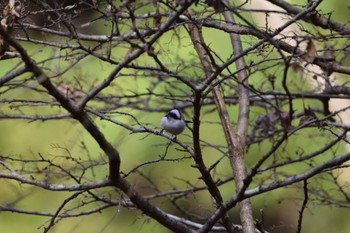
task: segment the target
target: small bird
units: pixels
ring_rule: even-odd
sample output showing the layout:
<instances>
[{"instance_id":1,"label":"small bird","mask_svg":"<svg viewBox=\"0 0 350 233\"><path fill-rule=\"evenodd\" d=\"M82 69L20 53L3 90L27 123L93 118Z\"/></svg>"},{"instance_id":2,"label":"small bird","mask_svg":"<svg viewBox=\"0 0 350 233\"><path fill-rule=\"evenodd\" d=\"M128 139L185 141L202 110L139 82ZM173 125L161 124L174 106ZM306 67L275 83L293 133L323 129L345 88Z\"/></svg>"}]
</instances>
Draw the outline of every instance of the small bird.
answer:
<instances>
[{"instance_id":1,"label":"small bird","mask_svg":"<svg viewBox=\"0 0 350 233\"><path fill-rule=\"evenodd\" d=\"M173 109L167 113L161 120L161 125L164 130L174 135L177 135L183 132L186 127L186 123L183 116L179 110L177 109Z\"/></svg>"}]
</instances>

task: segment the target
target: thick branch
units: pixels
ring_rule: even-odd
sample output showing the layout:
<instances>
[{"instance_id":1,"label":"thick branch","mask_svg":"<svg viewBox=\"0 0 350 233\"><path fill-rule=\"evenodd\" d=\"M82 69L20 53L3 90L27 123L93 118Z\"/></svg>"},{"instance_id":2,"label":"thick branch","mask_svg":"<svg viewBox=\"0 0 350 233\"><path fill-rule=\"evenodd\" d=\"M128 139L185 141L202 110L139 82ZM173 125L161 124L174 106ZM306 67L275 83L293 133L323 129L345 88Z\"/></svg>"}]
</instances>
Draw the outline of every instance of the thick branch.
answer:
<instances>
[{"instance_id":1,"label":"thick branch","mask_svg":"<svg viewBox=\"0 0 350 233\"><path fill-rule=\"evenodd\" d=\"M109 158L109 179L112 184L124 191L135 205L146 214L152 217L168 228L173 230L176 232L193 232L185 225L168 218L165 213L155 206L150 204L144 197L136 192L136 191L127 181L120 177L120 158L119 153L106 139L103 134L84 110L83 108L85 104L77 106L70 100L65 97L52 83L47 76L42 70L29 56L24 48L10 35L6 31L1 25L0 27L0 33L5 41L6 41L20 53L22 59L25 64L28 71L33 73L38 82L49 92L49 94L56 98L65 109L72 114L72 117L78 120L90 134ZM90 98L96 94L106 86L101 84ZM112 82L113 78L112 76L108 82ZM114 71L121 69L120 67ZM182 9L184 12L185 8ZM86 101L90 99L89 97Z\"/></svg>"},{"instance_id":2,"label":"thick branch","mask_svg":"<svg viewBox=\"0 0 350 233\"><path fill-rule=\"evenodd\" d=\"M160 223L175 232L191 233L195 231L190 228L186 225L168 216L167 213L155 206L150 204L148 200L141 195L139 195L132 185L122 178L120 178L116 184L130 199L136 206L137 208L141 210L147 215L155 219Z\"/></svg>"},{"instance_id":3,"label":"thick branch","mask_svg":"<svg viewBox=\"0 0 350 233\"><path fill-rule=\"evenodd\" d=\"M20 53L22 59L25 64L27 70L33 73L39 84L41 84L49 93L51 95L56 98L56 99L67 111L71 113L73 118L77 119L97 142L102 150L105 152L109 159L110 169L110 179L114 180L119 178L120 161L119 152L113 148L113 147L107 140L89 116L80 108L75 105L70 99L66 98L64 94L59 91L55 85L49 80L48 76L44 73L40 67L36 65L35 61L31 59L24 48L10 35L6 31L1 25L0 27L0 33L4 39Z\"/></svg>"},{"instance_id":4,"label":"thick branch","mask_svg":"<svg viewBox=\"0 0 350 233\"><path fill-rule=\"evenodd\" d=\"M193 137L194 145L198 147L195 147L196 153L195 159L199 169L203 177L203 179L208 186L208 190L215 199L219 207L223 201L222 197L209 172L206 168L202 159L202 156L200 152L199 144L199 135L197 137ZM205 73L208 78L212 72L212 68L209 60L206 54L205 48L203 47L200 30L197 25L189 24L189 33L193 44L201 62ZM220 89L221 88L217 85L213 87L214 98L220 117L224 114L228 115L222 95ZM195 105L194 124L194 128L193 130L195 134L199 134L199 119L200 114L199 112L201 103L200 102L200 94L196 93L197 98L195 98L194 107ZM234 230L227 215L224 215L223 221L227 230L233 232ZM232 128L232 124L229 122L225 122L228 123ZM224 130L226 135L227 131L228 130ZM223 113L220 112L222 109Z\"/></svg>"},{"instance_id":5,"label":"thick branch","mask_svg":"<svg viewBox=\"0 0 350 233\"><path fill-rule=\"evenodd\" d=\"M346 24L341 24L333 21L329 18L327 18L322 15L318 14L315 12L303 16L301 19L314 25L319 26L325 29L330 29L328 30L336 31L343 35L349 35L350 33L350 28L345 25ZM302 12L303 10L283 0L267 0L267 1L282 8L292 15L296 15Z\"/></svg>"},{"instance_id":6,"label":"thick branch","mask_svg":"<svg viewBox=\"0 0 350 233\"><path fill-rule=\"evenodd\" d=\"M233 169L236 187L238 191L244 188L244 181L246 177L246 168L244 159L249 120L249 104L248 75L245 69L246 65L243 55L237 59L235 63L237 68L240 72L237 74L238 78L238 94L239 98L238 103L239 110L237 124L237 134L229 127L227 128L233 131L228 131L226 138L234 143L230 149L229 148L231 165ZM255 225L253 217L252 205L249 199L244 199L240 204L240 217L242 224L244 233L250 233L255 231ZM239 35L235 33L230 33L231 43L235 56L240 56L243 52L241 40ZM230 24L234 25L235 21L230 10L224 10L223 14L226 21ZM229 4L226 0L225 5ZM226 124L230 122L225 121Z\"/></svg>"}]
</instances>

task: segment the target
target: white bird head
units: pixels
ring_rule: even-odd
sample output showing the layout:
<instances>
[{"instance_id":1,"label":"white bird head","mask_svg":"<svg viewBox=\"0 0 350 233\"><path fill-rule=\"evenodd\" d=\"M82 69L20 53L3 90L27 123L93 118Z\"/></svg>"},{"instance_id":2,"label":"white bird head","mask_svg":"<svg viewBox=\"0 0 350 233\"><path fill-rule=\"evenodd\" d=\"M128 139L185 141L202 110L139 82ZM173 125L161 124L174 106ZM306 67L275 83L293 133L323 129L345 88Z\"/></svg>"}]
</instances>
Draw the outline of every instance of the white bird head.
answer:
<instances>
[{"instance_id":1,"label":"white bird head","mask_svg":"<svg viewBox=\"0 0 350 233\"><path fill-rule=\"evenodd\" d=\"M186 124L183 116L181 113L178 109L174 109L170 111L161 119L161 125L163 129L170 133L174 135L177 135L183 132L186 127Z\"/></svg>"}]
</instances>

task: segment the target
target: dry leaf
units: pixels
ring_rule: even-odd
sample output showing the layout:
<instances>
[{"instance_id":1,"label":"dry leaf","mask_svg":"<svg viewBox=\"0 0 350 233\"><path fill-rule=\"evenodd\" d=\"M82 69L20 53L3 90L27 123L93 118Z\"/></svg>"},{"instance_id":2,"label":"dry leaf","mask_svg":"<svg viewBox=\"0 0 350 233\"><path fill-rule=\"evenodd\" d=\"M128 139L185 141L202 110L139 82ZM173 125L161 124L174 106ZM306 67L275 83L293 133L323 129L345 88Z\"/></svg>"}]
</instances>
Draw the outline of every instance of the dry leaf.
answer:
<instances>
[{"instance_id":1,"label":"dry leaf","mask_svg":"<svg viewBox=\"0 0 350 233\"><path fill-rule=\"evenodd\" d=\"M21 2L13 0L8 1L10 2L4 7L2 14L3 12L3 17L1 20L1 26L8 30L7 31L11 33L10 31L12 28L14 21L15 23L17 19L20 18L20 14L21 12L22 6Z\"/></svg>"},{"instance_id":2,"label":"dry leaf","mask_svg":"<svg viewBox=\"0 0 350 233\"><path fill-rule=\"evenodd\" d=\"M10 11L11 10L10 5L6 5L3 10L3 18L7 17L9 15Z\"/></svg>"},{"instance_id":3,"label":"dry leaf","mask_svg":"<svg viewBox=\"0 0 350 233\"><path fill-rule=\"evenodd\" d=\"M14 2L12 7L11 8L11 14L18 18L20 18L20 14L22 9L22 5L20 1L15 1L17 2Z\"/></svg>"},{"instance_id":4,"label":"dry leaf","mask_svg":"<svg viewBox=\"0 0 350 233\"><path fill-rule=\"evenodd\" d=\"M334 54L334 50L333 46L329 45L327 46L326 46L323 56L326 60L333 61L335 60Z\"/></svg>"},{"instance_id":5,"label":"dry leaf","mask_svg":"<svg viewBox=\"0 0 350 233\"><path fill-rule=\"evenodd\" d=\"M303 78L305 68L304 68L300 62L299 61L295 61L297 62L293 62L291 65L291 69L292 68L294 72L299 73L301 77L302 76Z\"/></svg>"},{"instance_id":6,"label":"dry leaf","mask_svg":"<svg viewBox=\"0 0 350 233\"><path fill-rule=\"evenodd\" d=\"M311 39L309 39L308 42L306 49L306 51L303 57L308 63L312 63L314 60L317 54L316 50L316 46L315 45Z\"/></svg>"},{"instance_id":7,"label":"dry leaf","mask_svg":"<svg viewBox=\"0 0 350 233\"><path fill-rule=\"evenodd\" d=\"M159 11L159 9L157 9L154 16L153 17L153 22L155 27L159 28L161 26L161 22L162 16Z\"/></svg>"},{"instance_id":8,"label":"dry leaf","mask_svg":"<svg viewBox=\"0 0 350 233\"><path fill-rule=\"evenodd\" d=\"M280 119L282 127L286 130L288 130L291 126L291 124L290 113L286 111L282 111L281 113L280 111Z\"/></svg>"},{"instance_id":9,"label":"dry leaf","mask_svg":"<svg viewBox=\"0 0 350 233\"><path fill-rule=\"evenodd\" d=\"M300 120L299 125L303 125L315 120L318 120L318 118L314 112L309 106L308 108L304 108L304 115Z\"/></svg>"},{"instance_id":10,"label":"dry leaf","mask_svg":"<svg viewBox=\"0 0 350 233\"><path fill-rule=\"evenodd\" d=\"M259 115L255 121L255 123L251 133L250 137L251 141L254 138L257 132L259 137L264 137L270 135L272 135L276 130L278 125L281 125L283 129L288 130L291 126L291 121L289 112L285 111L274 111L272 112L267 114L263 114Z\"/></svg>"}]
</instances>

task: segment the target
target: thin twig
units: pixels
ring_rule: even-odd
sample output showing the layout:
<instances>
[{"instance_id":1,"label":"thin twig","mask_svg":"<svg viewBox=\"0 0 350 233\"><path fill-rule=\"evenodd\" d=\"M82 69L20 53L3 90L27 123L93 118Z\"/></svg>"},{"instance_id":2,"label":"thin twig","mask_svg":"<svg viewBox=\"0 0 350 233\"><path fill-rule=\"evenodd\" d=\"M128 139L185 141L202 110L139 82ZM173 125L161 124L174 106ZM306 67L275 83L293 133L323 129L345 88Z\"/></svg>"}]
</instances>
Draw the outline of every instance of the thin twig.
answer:
<instances>
[{"instance_id":1,"label":"thin twig","mask_svg":"<svg viewBox=\"0 0 350 233\"><path fill-rule=\"evenodd\" d=\"M307 206L308 200L308 189L307 187L308 183L306 178L303 182L304 199L300 210L299 213L298 224L296 233L301 233L302 227L303 215L305 210Z\"/></svg>"}]
</instances>

